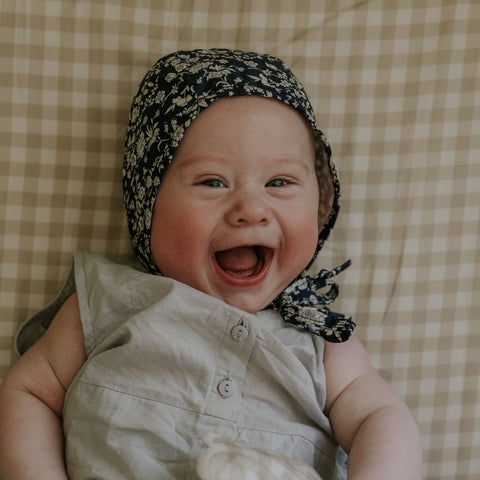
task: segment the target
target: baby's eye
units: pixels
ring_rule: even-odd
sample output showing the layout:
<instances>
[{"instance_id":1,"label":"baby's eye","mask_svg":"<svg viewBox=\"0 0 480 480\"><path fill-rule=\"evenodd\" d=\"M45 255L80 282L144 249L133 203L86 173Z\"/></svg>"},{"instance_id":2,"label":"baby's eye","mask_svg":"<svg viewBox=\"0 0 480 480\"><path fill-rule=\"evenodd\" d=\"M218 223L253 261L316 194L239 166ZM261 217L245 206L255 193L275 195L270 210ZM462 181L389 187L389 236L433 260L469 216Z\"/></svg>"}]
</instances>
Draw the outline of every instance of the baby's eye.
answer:
<instances>
[{"instance_id":1,"label":"baby's eye","mask_svg":"<svg viewBox=\"0 0 480 480\"><path fill-rule=\"evenodd\" d=\"M225 185L221 180L215 179L209 179L202 181L201 184L206 186L216 188L220 188L225 187Z\"/></svg>"},{"instance_id":2,"label":"baby's eye","mask_svg":"<svg viewBox=\"0 0 480 480\"><path fill-rule=\"evenodd\" d=\"M282 187L287 185L288 183L289 182L285 179L281 178L276 178L272 180L268 182L267 181L266 187Z\"/></svg>"}]
</instances>

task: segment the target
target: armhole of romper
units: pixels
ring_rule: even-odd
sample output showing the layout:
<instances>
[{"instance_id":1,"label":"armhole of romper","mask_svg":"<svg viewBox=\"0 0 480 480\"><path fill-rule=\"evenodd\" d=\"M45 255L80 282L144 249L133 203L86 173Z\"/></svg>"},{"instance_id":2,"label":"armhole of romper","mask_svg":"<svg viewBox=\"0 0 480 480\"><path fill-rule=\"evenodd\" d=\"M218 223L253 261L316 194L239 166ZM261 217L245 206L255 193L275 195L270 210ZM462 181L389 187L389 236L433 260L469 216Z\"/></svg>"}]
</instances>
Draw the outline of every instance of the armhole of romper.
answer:
<instances>
[{"instance_id":1,"label":"armhole of romper","mask_svg":"<svg viewBox=\"0 0 480 480\"><path fill-rule=\"evenodd\" d=\"M49 304L35 313L24 321L16 333L14 340L14 359L17 360L35 343L42 337L50 325L53 319L67 299L76 291L74 273L74 264L72 263L69 274L56 298Z\"/></svg>"},{"instance_id":2,"label":"armhole of romper","mask_svg":"<svg viewBox=\"0 0 480 480\"><path fill-rule=\"evenodd\" d=\"M84 252L74 252L74 270L73 268L74 282L76 285L76 290L78 297L80 316L84 336L85 348L87 356L88 358L96 345L96 339L89 302L90 293L89 284L87 278L86 263L88 262L88 258Z\"/></svg>"}]
</instances>

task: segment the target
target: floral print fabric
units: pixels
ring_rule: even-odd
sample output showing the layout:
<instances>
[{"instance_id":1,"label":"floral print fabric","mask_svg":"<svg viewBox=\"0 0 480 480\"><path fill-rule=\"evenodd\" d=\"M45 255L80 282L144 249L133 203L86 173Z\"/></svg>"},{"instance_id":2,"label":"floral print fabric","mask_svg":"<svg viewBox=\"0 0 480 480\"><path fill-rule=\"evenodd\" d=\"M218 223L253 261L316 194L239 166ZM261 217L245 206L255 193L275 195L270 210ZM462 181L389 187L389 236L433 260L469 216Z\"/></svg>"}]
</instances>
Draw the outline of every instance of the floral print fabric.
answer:
<instances>
[{"instance_id":1,"label":"floral print fabric","mask_svg":"<svg viewBox=\"0 0 480 480\"><path fill-rule=\"evenodd\" d=\"M356 325L350 316L331 311L327 306L335 300L339 291L339 287L331 278L347 268L351 264L350 260L332 270L323 269L316 275L310 276L303 273L286 288L272 303L270 307L278 310L284 320L299 328L320 336L331 343L339 343L347 340L351 335ZM316 293L325 287L329 287L328 291L321 293Z\"/></svg>"}]
</instances>

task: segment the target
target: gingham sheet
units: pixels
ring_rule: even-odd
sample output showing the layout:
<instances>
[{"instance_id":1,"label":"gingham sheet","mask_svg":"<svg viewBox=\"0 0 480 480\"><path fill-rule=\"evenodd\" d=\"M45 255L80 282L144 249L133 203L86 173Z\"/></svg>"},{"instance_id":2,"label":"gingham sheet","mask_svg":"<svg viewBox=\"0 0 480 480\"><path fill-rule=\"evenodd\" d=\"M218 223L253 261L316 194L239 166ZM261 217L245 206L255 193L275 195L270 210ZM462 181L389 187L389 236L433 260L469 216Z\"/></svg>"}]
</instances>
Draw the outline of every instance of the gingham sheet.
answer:
<instances>
[{"instance_id":1,"label":"gingham sheet","mask_svg":"<svg viewBox=\"0 0 480 480\"><path fill-rule=\"evenodd\" d=\"M11 364L12 338L21 321L54 298L69 270L72 250L128 254L129 248L119 183L125 126L131 97L142 74L157 58L176 49L220 46L268 52L284 58L303 82L318 111L319 123L331 142L343 185L343 206L336 229L319 261L329 268L350 257L354 265L338 279L343 286L338 310L354 314L359 337L364 341L375 366L406 399L422 430L426 479L474 479L480 476L480 3L476 0L333 1L150 1L0 1L0 378Z\"/></svg>"}]
</instances>

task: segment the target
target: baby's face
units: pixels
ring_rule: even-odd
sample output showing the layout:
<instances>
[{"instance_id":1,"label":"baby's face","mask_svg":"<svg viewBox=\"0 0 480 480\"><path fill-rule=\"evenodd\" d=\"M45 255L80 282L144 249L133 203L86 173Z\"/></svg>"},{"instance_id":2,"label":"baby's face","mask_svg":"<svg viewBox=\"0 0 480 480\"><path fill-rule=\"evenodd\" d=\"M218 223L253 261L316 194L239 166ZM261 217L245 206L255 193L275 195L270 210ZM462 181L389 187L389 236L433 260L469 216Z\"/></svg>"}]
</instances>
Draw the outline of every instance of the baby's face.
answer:
<instances>
[{"instance_id":1,"label":"baby's face","mask_svg":"<svg viewBox=\"0 0 480 480\"><path fill-rule=\"evenodd\" d=\"M151 247L154 259L162 273L245 311L255 312L265 307L308 265L316 249L318 237L318 209L319 195L314 163L314 146L311 132L301 115L292 108L278 101L257 96L218 99L198 116L188 129L163 179L157 195L152 222Z\"/></svg>"}]
</instances>

